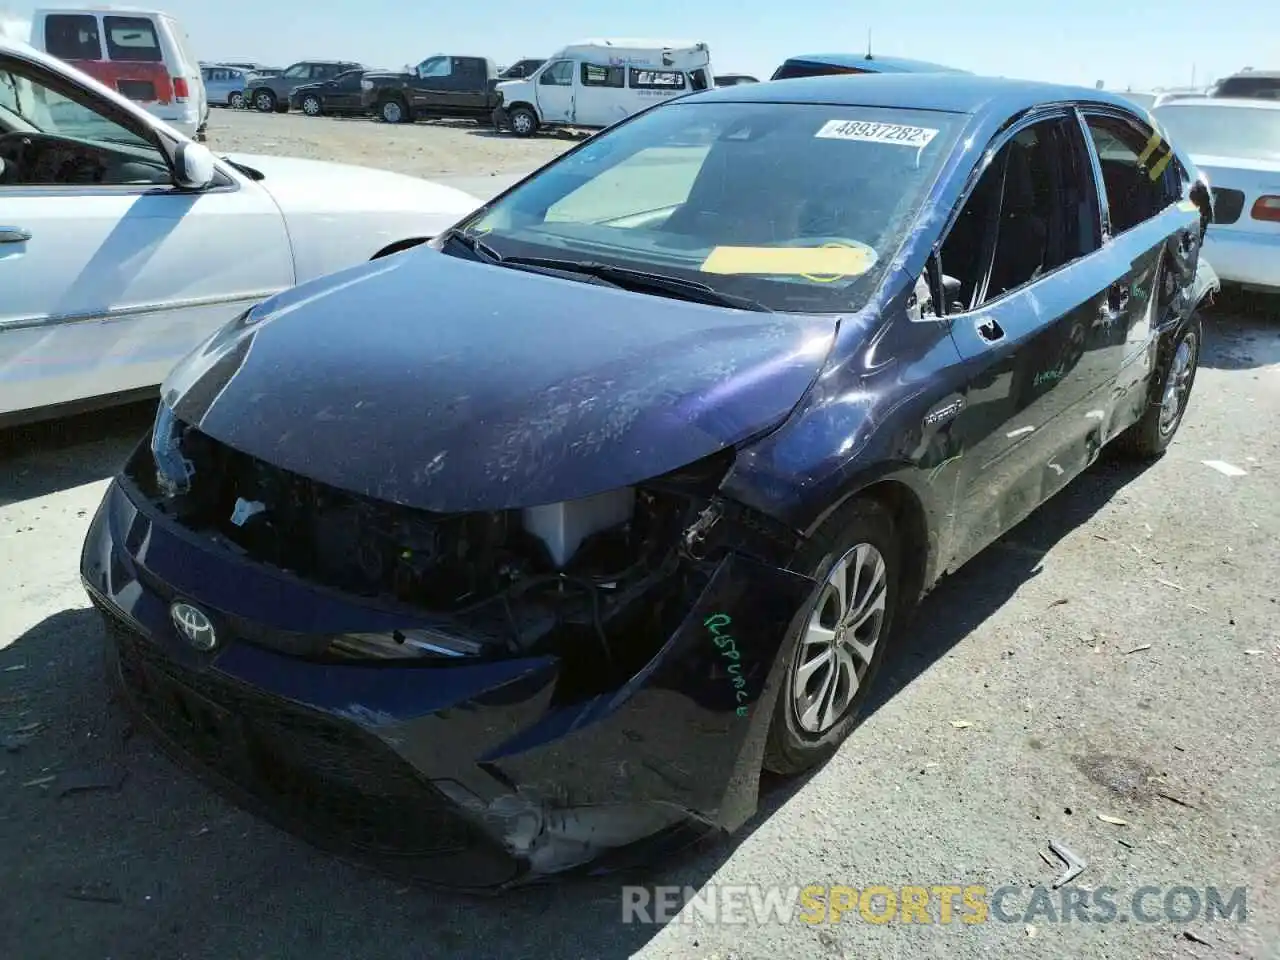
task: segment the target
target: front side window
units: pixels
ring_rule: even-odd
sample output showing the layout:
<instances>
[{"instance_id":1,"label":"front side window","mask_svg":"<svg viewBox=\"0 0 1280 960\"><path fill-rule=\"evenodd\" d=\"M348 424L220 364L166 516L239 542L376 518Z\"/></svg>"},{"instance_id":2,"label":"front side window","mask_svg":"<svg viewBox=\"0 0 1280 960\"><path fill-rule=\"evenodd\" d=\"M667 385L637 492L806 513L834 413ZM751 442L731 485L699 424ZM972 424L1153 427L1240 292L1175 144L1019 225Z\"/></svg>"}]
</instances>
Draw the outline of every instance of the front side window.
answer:
<instances>
[{"instance_id":1,"label":"front side window","mask_svg":"<svg viewBox=\"0 0 1280 960\"><path fill-rule=\"evenodd\" d=\"M309 79L311 76L311 65L304 63L298 63L288 68L283 75L284 78L290 80Z\"/></svg>"},{"instance_id":2,"label":"front side window","mask_svg":"<svg viewBox=\"0 0 1280 960\"><path fill-rule=\"evenodd\" d=\"M140 62L163 62L163 55L153 21L143 17L104 16L103 21L107 44L108 59L115 61Z\"/></svg>"},{"instance_id":3,"label":"front side window","mask_svg":"<svg viewBox=\"0 0 1280 960\"><path fill-rule=\"evenodd\" d=\"M961 115L929 111L824 105L679 102L638 116L604 132L463 224L500 254L603 263L671 275L705 284L720 292L748 298L778 311L846 312L863 306L909 231L965 118Z\"/></svg>"},{"instance_id":4,"label":"front side window","mask_svg":"<svg viewBox=\"0 0 1280 960\"><path fill-rule=\"evenodd\" d=\"M1100 224L1090 164L1074 120L1058 119L1035 124L1017 133L992 159L965 202L940 250L940 264L943 275L958 282L958 292L952 293L947 312L954 313L973 309L1015 290L1099 248Z\"/></svg>"},{"instance_id":5,"label":"front side window","mask_svg":"<svg viewBox=\"0 0 1280 960\"><path fill-rule=\"evenodd\" d=\"M551 64L541 75L539 79L540 85L559 86L572 86L573 78L573 61L563 60Z\"/></svg>"},{"instance_id":6,"label":"front side window","mask_svg":"<svg viewBox=\"0 0 1280 960\"><path fill-rule=\"evenodd\" d=\"M580 65L582 86L595 87L620 88L624 87L624 68L620 66L606 66L584 63Z\"/></svg>"},{"instance_id":7,"label":"front side window","mask_svg":"<svg viewBox=\"0 0 1280 960\"><path fill-rule=\"evenodd\" d=\"M50 14L45 19L45 47L48 53L65 60L87 60L96 61L102 58L101 44L97 18L93 15L67 14Z\"/></svg>"},{"instance_id":8,"label":"front side window","mask_svg":"<svg viewBox=\"0 0 1280 960\"><path fill-rule=\"evenodd\" d=\"M1157 108L1153 113L1165 128L1174 143L1187 152L1209 154L1268 162L1280 162L1280 110L1249 106L1219 105L1189 101L1176 101Z\"/></svg>"},{"instance_id":9,"label":"front side window","mask_svg":"<svg viewBox=\"0 0 1280 960\"><path fill-rule=\"evenodd\" d=\"M452 67L452 58L447 56L435 56L422 61L417 68L417 75L422 79L447 77L451 75Z\"/></svg>"},{"instance_id":10,"label":"front side window","mask_svg":"<svg viewBox=\"0 0 1280 960\"><path fill-rule=\"evenodd\" d=\"M1110 117L1086 115L1086 123L1100 163L1110 214L1111 234L1118 235L1156 216L1171 202L1176 202L1181 192L1176 183L1176 171L1171 169L1172 154L1167 143L1153 131L1137 122Z\"/></svg>"},{"instance_id":11,"label":"front side window","mask_svg":"<svg viewBox=\"0 0 1280 960\"><path fill-rule=\"evenodd\" d=\"M25 64L0 61L0 133L40 133L48 136L11 153L0 144L0 158L4 164L5 177L0 186L54 186L152 184L171 182L167 164L158 147L104 113L88 93L70 85L52 85Z\"/></svg>"},{"instance_id":12,"label":"front side window","mask_svg":"<svg viewBox=\"0 0 1280 960\"><path fill-rule=\"evenodd\" d=\"M653 89L672 90L685 89L685 76L680 71L666 71L631 68L630 73L630 86L634 89Z\"/></svg>"}]
</instances>

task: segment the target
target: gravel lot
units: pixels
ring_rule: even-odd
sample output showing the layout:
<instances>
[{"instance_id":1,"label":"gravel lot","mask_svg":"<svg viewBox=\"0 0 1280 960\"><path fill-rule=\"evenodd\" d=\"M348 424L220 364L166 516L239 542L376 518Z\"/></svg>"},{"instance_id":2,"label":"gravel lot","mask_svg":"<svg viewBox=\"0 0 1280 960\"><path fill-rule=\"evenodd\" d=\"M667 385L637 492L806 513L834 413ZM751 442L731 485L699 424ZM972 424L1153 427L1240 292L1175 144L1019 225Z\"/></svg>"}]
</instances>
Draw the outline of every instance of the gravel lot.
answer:
<instances>
[{"instance_id":1,"label":"gravel lot","mask_svg":"<svg viewBox=\"0 0 1280 960\"><path fill-rule=\"evenodd\" d=\"M151 419L148 405L0 434L0 907L0 958L309 958L313 960L393 960L436 956L557 958L1002 957L1037 958L1280 957L1280 745L1275 731L1280 698L1280 482L1280 302L1243 298L1210 312L1202 368L1180 437L1162 462L1141 471L1107 458L935 592L888 666L869 718L831 763L801 784L770 784L760 815L741 836L657 869L639 882L658 884L1014 885L1027 893L1005 904L1017 922L875 925L851 914L838 924L715 925L681 919L663 926L622 925L619 881L564 884L485 902L407 889L332 860L222 802L123 726L105 702L100 672L101 632L77 580L80 539L112 472ZM564 149L570 140L495 138L470 126L383 124L218 112L211 139L217 149L285 153L377 165L424 175L484 176L525 170ZM1051 883L1062 870L1047 849L1054 839L1088 861L1074 888L1116 887L1122 915L1132 893L1143 886L1248 887L1248 922L1083 923L1021 918L1033 885ZM1247 472L1229 477L1202 462L1223 460Z\"/></svg>"},{"instance_id":2,"label":"gravel lot","mask_svg":"<svg viewBox=\"0 0 1280 960\"><path fill-rule=\"evenodd\" d=\"M275 114L217 109L212 112L208 129L209 147L217 152L256 153L292 156L371 166L428 178L443 174L478 176L527 171L551 159L577 141L573 134L544 134L524 140L469 121L446 121L391 125L363 118L309 118L297 113Z\"/></svg>"}]
</instances>

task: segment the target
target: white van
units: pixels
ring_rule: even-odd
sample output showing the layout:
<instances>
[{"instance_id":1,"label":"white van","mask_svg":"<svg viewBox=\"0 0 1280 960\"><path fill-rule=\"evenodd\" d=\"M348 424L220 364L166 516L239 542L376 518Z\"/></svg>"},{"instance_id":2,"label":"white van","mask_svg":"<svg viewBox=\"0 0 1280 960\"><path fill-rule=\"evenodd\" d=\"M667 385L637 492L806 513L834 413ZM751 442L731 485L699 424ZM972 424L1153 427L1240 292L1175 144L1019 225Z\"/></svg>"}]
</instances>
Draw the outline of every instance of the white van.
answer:
<instances>
[{"instance_id":1,"label":"white van","mask_svg":"<svg viewBox=\"0 0 1280 960\"><path fill-rule=\"evenodd\" d=\"M705 42L626 39L593 39L576 42L557 52L527 78L497 84L503 100L493 119L499 130L508 125L517 136L530 137L542 128L560 126L602 129L659 101L710 88L712 79L709 49Z\"/></svg>"},{"instance_id":2,"label":"white van","mask_svg":"<svg viewBox=\"0 0 1280 960\"><path fill-rule=\"evenodd\" d=\"M150 113L194 139L203 140L208 117L208 104L201 69L184 29L174 17L161 11L122 7L99 6L35 10L31 28L31 45L70 64L147 109Z\"/></svg>"}]
</instances>

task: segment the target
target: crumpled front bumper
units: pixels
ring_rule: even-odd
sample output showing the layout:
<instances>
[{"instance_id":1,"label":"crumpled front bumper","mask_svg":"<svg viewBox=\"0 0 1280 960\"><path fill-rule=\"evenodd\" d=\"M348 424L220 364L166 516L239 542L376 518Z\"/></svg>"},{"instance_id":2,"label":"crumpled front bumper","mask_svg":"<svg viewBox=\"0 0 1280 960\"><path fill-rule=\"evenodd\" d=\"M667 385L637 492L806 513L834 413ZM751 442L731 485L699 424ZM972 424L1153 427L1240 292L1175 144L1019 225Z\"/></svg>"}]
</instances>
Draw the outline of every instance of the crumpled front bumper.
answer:
<instances>
[{"instance_id":1,"label":"crumpled front bumper","mask_svg":"<svg viewBox=\"0 0 1280 960\"><path fill-rule=\"evenodd\" d=\"M419 882L496 890L541 876L579 869L629 866L658 848L737 828L755 812L761 756L792 618L815 585L802 576L732 554L723 560L687 615L644 668L614 692L567 705L555 699L561 662L551 655L390 665L338 664L293 658L262 645L262 638L412 628L404 612L365 604L248 561L166 520L123 479L110 487L87 535L81 562L83 582L109 628L109 667L133 706L167 745L241 803L325 848ZM186 645L171 620L170 605L181 599L209 613L222 641L211 654Z\"/></svg>"}]
</instances>

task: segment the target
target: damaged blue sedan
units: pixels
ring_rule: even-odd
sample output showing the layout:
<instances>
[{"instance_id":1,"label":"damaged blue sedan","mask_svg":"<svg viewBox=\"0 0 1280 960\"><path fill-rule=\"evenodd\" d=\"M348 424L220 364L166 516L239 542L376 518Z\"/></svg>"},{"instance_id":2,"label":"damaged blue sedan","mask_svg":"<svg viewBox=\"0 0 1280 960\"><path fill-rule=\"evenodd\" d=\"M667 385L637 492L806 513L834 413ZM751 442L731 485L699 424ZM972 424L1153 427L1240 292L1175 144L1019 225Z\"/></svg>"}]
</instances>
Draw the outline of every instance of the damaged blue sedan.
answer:
<instances>
[{"instance_id":1,"label":"damaged blue sedan","mask_svg":"<svg viewBox=\"0 0 1280 960\"><path fill-rule=\"evenodd\" d=\"M308 283L261 303L192 352L165 382L156 423L110 486L83 547L82 579L107 625L109 677L160 740L234 798L319 845L418 881L491 891L566 871L611 869L743 824L755 813L761 770L794 775L826 760L854 729L886 651L911 639L906 617L923 593L1080 474L1110 441L1153 460L1171 443L1187 408L1201 347L1197 255L1212 213L1208 190L1191 163L1126 99L1099 91L960 76L820 77L703 92L638 114L571 150L423 247Z\"/></svg>"}]
</instances>

